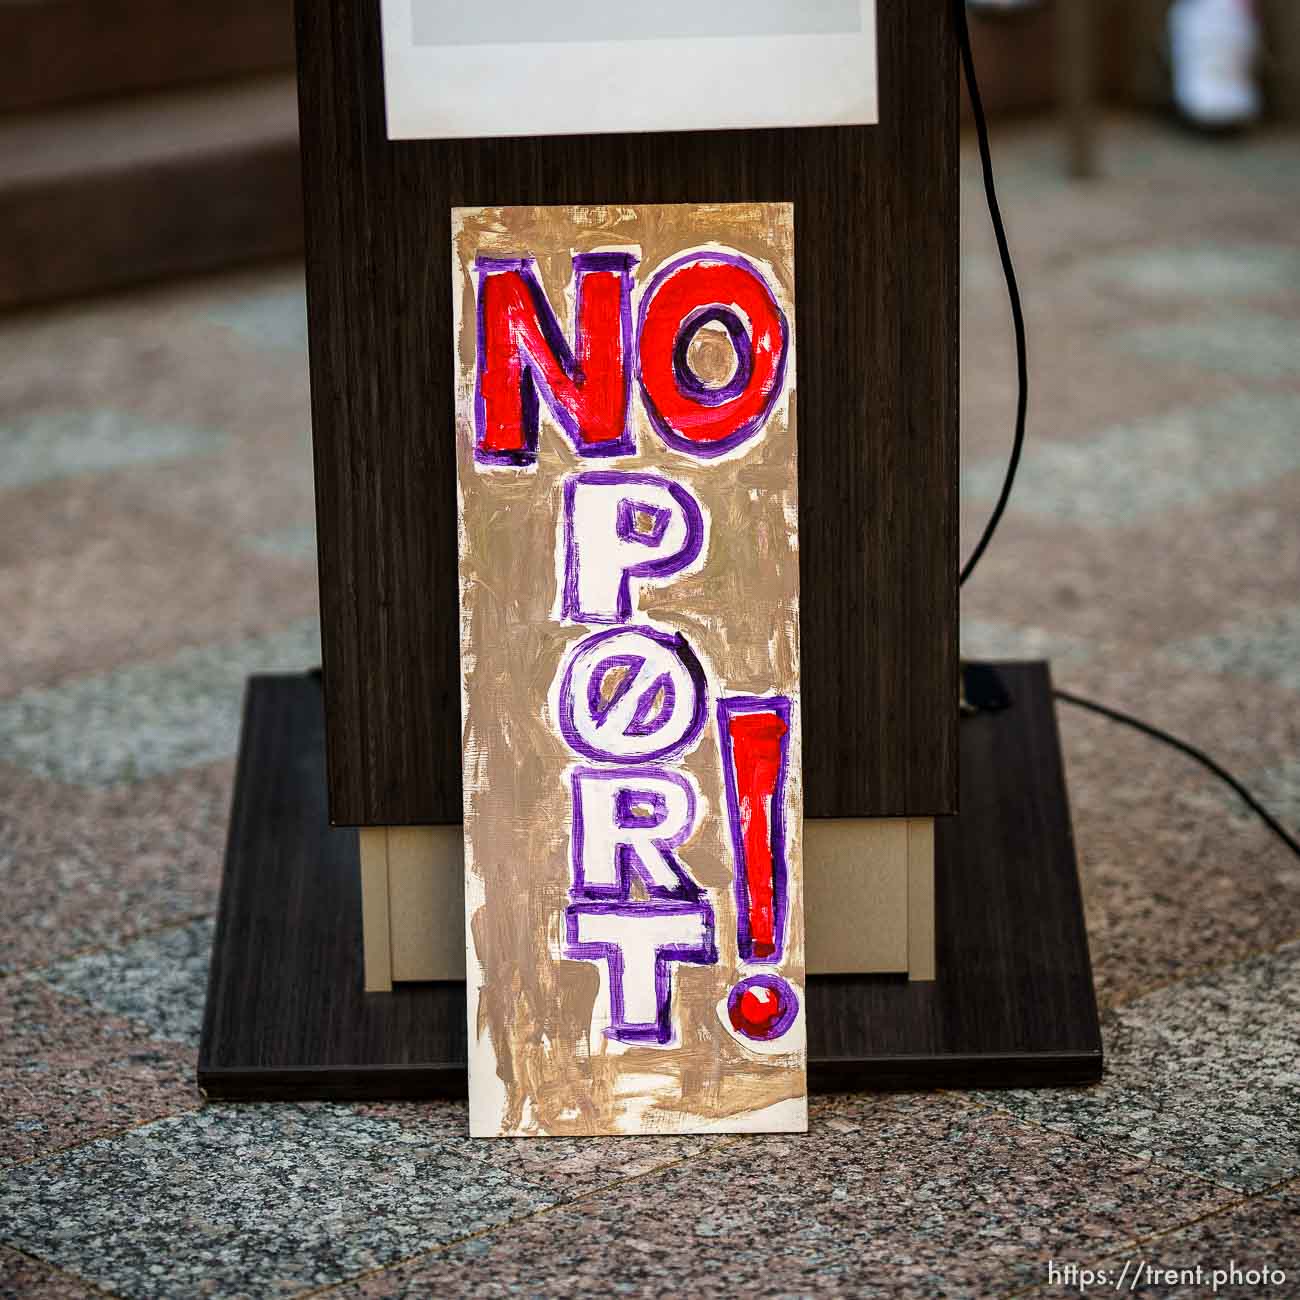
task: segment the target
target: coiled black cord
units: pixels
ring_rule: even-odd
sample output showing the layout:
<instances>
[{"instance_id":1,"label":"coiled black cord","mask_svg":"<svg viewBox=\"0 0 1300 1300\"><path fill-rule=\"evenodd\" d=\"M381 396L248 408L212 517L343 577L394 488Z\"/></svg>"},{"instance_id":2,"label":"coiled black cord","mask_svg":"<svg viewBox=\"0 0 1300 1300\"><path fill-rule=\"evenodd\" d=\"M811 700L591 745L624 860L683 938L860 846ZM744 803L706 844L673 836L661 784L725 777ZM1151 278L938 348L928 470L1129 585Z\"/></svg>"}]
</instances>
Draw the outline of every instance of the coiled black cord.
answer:
<instances>
[{"instance_id":1,"label":"coiled black cord","mask_svg":"<svg viewBox=\"0 0 1300 1300\"><path fill-rule=\"evenodd\" d=\"M987 124L976 74L964 0L953 0L955 22L977 137L985 193L1008 292L1015 334L1018 377L1018 396L1015 427L1011 453L999 497L974 550L960 571L959 584L964 585L987 549L1008 505L1025 442L1028 395L1027 339L1020 294L995 186ZM1300 859L1300 842L1274 817L1238 778L1199 748L1133 715L1059 688L1054 693L1057 699L1115 721L1165 744L1194 760L1232 789L1253 813Z\"/></svg>"}]
</instances>

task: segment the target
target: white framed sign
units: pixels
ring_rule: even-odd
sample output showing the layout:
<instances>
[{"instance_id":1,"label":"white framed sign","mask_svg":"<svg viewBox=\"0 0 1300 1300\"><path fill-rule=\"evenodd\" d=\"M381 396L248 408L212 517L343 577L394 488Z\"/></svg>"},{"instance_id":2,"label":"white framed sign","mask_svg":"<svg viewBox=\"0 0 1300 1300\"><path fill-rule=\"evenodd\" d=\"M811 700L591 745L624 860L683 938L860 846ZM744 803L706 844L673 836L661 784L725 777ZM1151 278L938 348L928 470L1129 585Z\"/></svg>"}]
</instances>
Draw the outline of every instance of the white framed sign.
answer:
<instances>
[{"instance_id":1,"label":"white framed sign","mask_svg":"<svg viewBox=\"0 0 1300 1300\"><path fill-rule=\"evenodd\" d=\"M463 138L867 124L877 121L876 0L569 0L381 0L388 134L391 139Z\"/></svg>"}]
</instances>

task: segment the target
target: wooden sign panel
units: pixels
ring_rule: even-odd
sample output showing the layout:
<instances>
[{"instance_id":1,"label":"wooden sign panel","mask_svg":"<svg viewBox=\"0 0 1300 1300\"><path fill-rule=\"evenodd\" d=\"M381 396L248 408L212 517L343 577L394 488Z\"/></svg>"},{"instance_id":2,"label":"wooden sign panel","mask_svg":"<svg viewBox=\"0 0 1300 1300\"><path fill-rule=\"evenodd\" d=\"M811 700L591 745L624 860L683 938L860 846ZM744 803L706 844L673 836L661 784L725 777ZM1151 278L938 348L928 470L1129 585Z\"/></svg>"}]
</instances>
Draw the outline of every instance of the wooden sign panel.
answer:
<instances>
[{"instance_id":1,"label":"wooden sign panel","mask_svg":"<svg viewBox=\"0 0 1300 1300\"><path fill-rule=\"evenodd\" d=\"M801 843L802 822L793 211L785 204L459 209L452 215L471 1133L477 1136L803 1130L806 1124Z\"/></svg>"}]
</instances>

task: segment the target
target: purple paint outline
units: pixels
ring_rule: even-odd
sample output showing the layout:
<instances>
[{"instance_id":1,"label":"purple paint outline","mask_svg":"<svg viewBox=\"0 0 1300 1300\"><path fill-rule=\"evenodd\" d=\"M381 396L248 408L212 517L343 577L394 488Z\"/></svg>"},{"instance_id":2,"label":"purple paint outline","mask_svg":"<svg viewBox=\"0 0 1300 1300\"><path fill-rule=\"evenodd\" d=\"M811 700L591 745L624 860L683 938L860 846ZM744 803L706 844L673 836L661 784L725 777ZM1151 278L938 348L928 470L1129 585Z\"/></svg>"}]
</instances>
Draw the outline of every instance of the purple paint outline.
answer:
<instances>
[{"instance_id":1,"label":"purple paint outline","mask_svg":"<svg viewBox=\"0 0 1300 1300\"><path fill-rule=\"evenodd\" d=\"M646 414L662 441L671 448L705 460L723 456L757 434L764 427L783 389L789 354L789 322L767 277L744 255L710 250L685 254L659 270L646 287L638 309L636 368L638 386ZM759 282L776 312L781 327L781 352L774 375L773 385L757 415L725 438L709 443L695 442L677 433L657 409L649 393L642 373L640 341L649 307L662 284L672 275L686 266L694 263L731 265L749 273ZM691 321L700 310L707 312L713 304L694 311L686 320ZM678 348L674 343L674 358Z\"/></svg>"},{"instance_id":2,"label":"purple paint outline","mask_svg":"<svg viewBox=\"0 0 1300 1300\"><path fill-rule=\"evenodd\" d=\"M749 976L733 987L728 994L727 1003L728 1023L735 1032L754 1042L771 1042L783 1036L797 1020L800 1004L799 999L791 984L781 976L765 973ZM781 1014L764 1035L755 1035L735 1024L731 1017L734 1007L748 990L757 987L764 988L776 994L782 1002Z\"/></svg>"},{"instance_id":3,"label":"purple paint outline","mask_svg":"<svg viewBox=\"0 0 1300 1300\"><path fill-rule=\"evenodd\" d=\"M664 1045L673 1042L671 962L713 966L718 960L714 913L708 902L702 898L696 901L666 903L582 902L566 906L566 939L564 955L571 960L606 961L609 969L610 1023L604 1032L612 1040L631 1043L652 1042ZM617 944L600 942L579 943L577 922L580 915L615 915L633 918L684 914L703 916L704 942L699 948L680 945L656 946L655 966L656 1021L652 1022L629 1022L624 1019L623 981L625 965L621 947Z\"/></svg>"},{"instance_id":4,"label":"purple paint outline","mask_svg":"<svg viewBox=\"0 0 1300 1300\"><path fill-rule=\"evenodd\" d=\"M589 714L598 724L602 723L608 714L630 690L646 661L644 657L632 654L612 655L597 665L588 682L587 705ZM629 670L616 686L613 694L607 701L600 698L605 678L611 670L622 666Z\"/></svg>"},{"instance_id":5,"label":"purple paint outline","mask_svg":"<svg viewBox=\"0 0 1300 1300\"><path fill-rule=\"evenodd\" d=\"M670 674L662 673L642 694L632 718L625 729L624 735L632 737L642 737L654 734L663 727L672 715L676 701L676 689ZM653 717L649 716L662 689L663 703Z\"/></svg>"},{"instance_id":6,"label":"purple paint outline","mask_svg":"<svg viewBox=\"0 0 1300 1300\"><path fill-rule=\"evenodd\" d=\"M753 374L753 351L751 341L737 312L728 307L714 306L695 310L683 322L673 351L673 372L679 388L702 406L721 406L743 394ZM727 331L736 359L736 370L730 379L721 385L709 385L702 381L689 363L689 348L699 330L712 323L722 324Z\"/></svg>"},{"instance_id":7,"label":"purple paint outline","mask_svg":"<svg viewBox=\"0 0 1300 1300\"><path fill-rule=\"evenodd\" d=\"M648 546L659 546L671 521L671 512L644 502L638 502L625 497L620 499L616 515L616 534L619 540L633 542ZM648 515L651 520L651 531L644 532L637 528L636 518L638 514Z\"/></svg>"},{"instance_id":8,"label":"purple paint outline","mask_svg":"<svg viewBox=\"0 0 1300 1300\"><path fill-rule=\"evenodd\" d=\"M632 272L640 260L634 253L606 251L574 254L570 281L575 293L575 347L582 313L583 281L588 273L619 272L621 281L620 327L624 364L623 388L624 432L618 440L591 445L582 439L578 422L558 401L538 372L537 362L524 352L520 383L522 449L491 451L482 447L486 432L486 406L482 382L486 359L485 290L488 279L495 274L518 273L534 306L539 329L555 362L573 383L583 382L574 350L570 347L538 277L535 256L499 257L478 254L474 263L478 278L476 297L476 351L474 407L475 438L474 459L480 465L521 468L536 464L540 424L539 388L549 410L577 455L589 458L606 458L635 454L636 448L631 409L632 374L635 364L632 341L631 299L634 285Z\"/></svg>"},{"instance_id":9,"label":"purple paint outline","mask_svg":"<svg viewBox=\"0 0 1300 1300\"><path fill-rule=\"evenodd\" d=\"M561 735L572 751L593 761L625 765L630 762L645 763L658 761L682 752L695 742L703 728L708 710L707 683L703 667L683 634L662 632L650 627L633 625L611 628L588 636L570 650L559 693L559 723ZM614 637L630 633L639 635L671 651L685 670L695 690L695 704L690 723L679 740L643 754L623 755L599 749L585 741L578 732L574 720L573 677L577 664L589 649Z\"/></svg>"},{"instance_id":10,"label":"purple paint outline","mask_svg":"<svg viewBox=\"0 0 1300 1300\"><path fill-rule=\"evenodd\" d=\"M704 520L702 508L689 489L659 475L613 470L600 470L573 474L565 479L562 497L565 570L561 607L562 617L571 621L595 625L628 623L633 615L631 583L633 578L654 580L670 577L692 565L702 552L704 540ZM653 558L623 570L616 598L616 611L614 617L581 609L579 596L580 562L575 532L574 513L578 485L609 486L652 486L666 490L682 512L686 526L686 536L682 548L672 555Z\"/></svg>"},{"instance_id":11,"label":"purple paint outline","mask_svg":"<svg viewBox=\"0 0 1300 1300\"><path fill-rule=\"evenodd\" d=\"M733 880L737 917L738 952L742 961L765 965L777 965L784 955L788 893L788 865L786 857L786 791L791 742L791 702L787 696L741 696L721 697L716 704L721 763L734 865ZM787 730L781 741L781 758L772 799L770 830L773 865L774 951L770 956L755 956L749 922L747 866L734 763L734 751L728 725L732 717L755 713L774 713L785 723Z\"/></svg>"},{"instance_id":12,"label":"purple paint outline","mask_svg":"<svg viewBox=\"0 0 1300 1300\"><path fill-rule=\"evenodd\" d=\"M684 776L669 769L644 766L614 769L574 768L570 776L572 818L571 829L571 898L575 900L600 900L631 901L632 872L636 871L650 898L695 901L703 896L703 891L674 852L688 841L697 829L698 803L695 789ZM629 792L643 800L654 792L637 791L637 784L648 776L661 778L685 791L687 798L687 817L685 829L673 835L650 840L681 884L674 890L663 889L650 881L644 861L630 844L619 843L615 865L616 882L614 886L592 885L587 880L583 853L585 825L580 787L586 779L627 780ZM616 817L620 828L631 828L634 823L625 823L618 817L624 807L616 802Z\"/></svg>"}]
</instances>

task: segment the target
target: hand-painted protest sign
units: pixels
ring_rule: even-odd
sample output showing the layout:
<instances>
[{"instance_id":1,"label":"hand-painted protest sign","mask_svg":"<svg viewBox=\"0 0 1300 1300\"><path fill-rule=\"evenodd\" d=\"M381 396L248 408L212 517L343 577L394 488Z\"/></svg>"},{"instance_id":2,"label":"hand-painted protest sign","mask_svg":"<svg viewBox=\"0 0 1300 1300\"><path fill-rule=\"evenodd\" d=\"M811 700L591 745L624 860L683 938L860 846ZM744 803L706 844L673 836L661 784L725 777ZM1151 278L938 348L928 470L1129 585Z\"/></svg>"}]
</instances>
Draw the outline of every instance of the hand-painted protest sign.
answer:
<instances>
[{"instance_id":1,"label":"hand-painted protest sign","mask_svg":"<svg viewBox=\"0 0 1300 1300\"><path fill-rule=\"evenodd\" d=\"M806 1118L801 842L797 484L792 211L788 205L743 204L583 208L458 209L453 215L468 990L471 1131L478 1136L804 1129Z\"/></svg>"}]
</instances>

